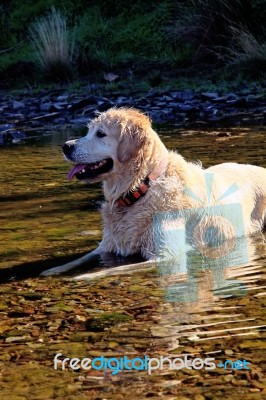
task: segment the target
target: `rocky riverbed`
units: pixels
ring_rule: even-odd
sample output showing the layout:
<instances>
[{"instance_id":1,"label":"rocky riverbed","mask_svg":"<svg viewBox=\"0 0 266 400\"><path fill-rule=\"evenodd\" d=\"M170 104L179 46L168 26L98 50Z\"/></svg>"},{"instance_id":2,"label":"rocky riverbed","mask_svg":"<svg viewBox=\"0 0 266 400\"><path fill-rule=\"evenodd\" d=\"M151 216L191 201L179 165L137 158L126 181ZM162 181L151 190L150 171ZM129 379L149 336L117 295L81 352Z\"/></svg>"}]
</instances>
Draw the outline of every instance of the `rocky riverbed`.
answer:
<instances>
[{"instance_id":1,"label":"rocky riverbed","mask_svg":"<svg viewBox=\"0 0 266 400\"><path fill-rule=\"evenodd\" d=\"M29 131L45 129L49 130L61 125L83 126L94 116L97 111L104 111L114 106L119 107L125 106L138 108L148 114L155 123L165 123L186 128L200 128L226 126L243 126L264 125L266 117L266 100L265 93L255 91L251 92L229 93L225 94L217 92L199 92L191 90L166 90L162 91L152 90L145 94L137 92L127 95L117 92L107 93L102 96L87 93L91 92L84 87L81 93L71 92L62 88L53 90L44 90L34 95L27 91L15 95L4 92L0 94L0 146L25 139Z\"/></svg>"}]
</instances>

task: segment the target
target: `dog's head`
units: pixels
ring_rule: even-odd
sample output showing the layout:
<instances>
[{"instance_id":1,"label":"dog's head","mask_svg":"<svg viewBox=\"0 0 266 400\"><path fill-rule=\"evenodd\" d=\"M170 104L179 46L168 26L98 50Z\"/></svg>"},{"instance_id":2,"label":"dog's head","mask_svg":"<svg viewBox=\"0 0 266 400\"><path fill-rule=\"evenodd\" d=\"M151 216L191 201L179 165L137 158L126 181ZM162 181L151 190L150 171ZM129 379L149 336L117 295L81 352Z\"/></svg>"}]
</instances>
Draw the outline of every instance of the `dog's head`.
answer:
<instances>
[{"instance_id":1,"label":"dog's head","mask_svg":"<svg viewBox=\"0 0 266 400\"><path fill-rule=\"evenodd\" d=\"M66 160L76 164L69 172L68 177L71 180L74 176L79 180L83 180L91 182L96 182L106 180L112 174L119 172L121 173L131 159L137 156L147 141L147 133L151 127L151 123L148 117L137 110L130 108L111 108L90 122L88 126L89 130L86 136L76 140L67 141L63 146L63 150Z\"/></svg>"}]
</instances>

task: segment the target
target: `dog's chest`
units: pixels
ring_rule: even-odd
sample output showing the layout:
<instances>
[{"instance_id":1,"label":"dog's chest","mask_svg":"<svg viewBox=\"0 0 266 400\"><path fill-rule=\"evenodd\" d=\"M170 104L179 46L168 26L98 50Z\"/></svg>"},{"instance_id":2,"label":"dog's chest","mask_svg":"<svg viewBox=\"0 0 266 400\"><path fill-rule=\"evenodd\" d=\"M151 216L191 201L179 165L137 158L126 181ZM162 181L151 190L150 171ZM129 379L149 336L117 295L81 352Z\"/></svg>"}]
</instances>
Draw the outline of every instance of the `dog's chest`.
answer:
<instances>
[{"instance_id":1,"label":"dog's chest","mask_svg":"<svg viewBox=\"0 0 266 400\"><path fill-rule=\"evenodd\" d=\"M102 209L103 225L104 223L103 237L104 243L107 248L107 251L114 252L123 256L125 256L136 253L142 252L142 247L144 243L143 237L151 225L152 221L152 217L148 211L142 210L138 210L138 207L134 207L123 210L124 209L116 209L112 210L108 205L104 205Z\"/></svg>"}]
</instances>

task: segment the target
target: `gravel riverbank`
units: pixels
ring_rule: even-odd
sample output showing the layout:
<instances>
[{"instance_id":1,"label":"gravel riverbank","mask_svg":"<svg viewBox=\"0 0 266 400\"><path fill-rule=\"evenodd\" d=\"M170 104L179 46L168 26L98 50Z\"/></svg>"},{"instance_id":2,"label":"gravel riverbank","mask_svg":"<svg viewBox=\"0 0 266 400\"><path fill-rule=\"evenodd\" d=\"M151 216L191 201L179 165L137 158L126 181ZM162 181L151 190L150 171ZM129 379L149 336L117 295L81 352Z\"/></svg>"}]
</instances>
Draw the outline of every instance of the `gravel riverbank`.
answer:
<instances>
[{"instance_id":1,"label":"gravel riverbank","mask_svg":"<svg viewBox=\"0 0 266 400\"><path fill-rule=\"evenodd\" d=\"M147 93L133 93L129 95L125 95L118 92L108 93L101 96L94 94L87 94L86 87L82 93L70 93L64 89L46 90L40 91L37 95L26 92L15 95L7 93L0 93L0 144L4 145L25 138L29 131L41 129L53 129L60 125L83 126L94 116L97 111L104 111L112 107L135 107L147 113L152 119L154 123L167 123L184 128L207 128L223 126L245 126L264 125L266 118L266 99L265 94L256 92L244 92L223 94L218 92L198 92L191 90L166 90L162 91L152 90Z\"/></svg>"}]
</instances>

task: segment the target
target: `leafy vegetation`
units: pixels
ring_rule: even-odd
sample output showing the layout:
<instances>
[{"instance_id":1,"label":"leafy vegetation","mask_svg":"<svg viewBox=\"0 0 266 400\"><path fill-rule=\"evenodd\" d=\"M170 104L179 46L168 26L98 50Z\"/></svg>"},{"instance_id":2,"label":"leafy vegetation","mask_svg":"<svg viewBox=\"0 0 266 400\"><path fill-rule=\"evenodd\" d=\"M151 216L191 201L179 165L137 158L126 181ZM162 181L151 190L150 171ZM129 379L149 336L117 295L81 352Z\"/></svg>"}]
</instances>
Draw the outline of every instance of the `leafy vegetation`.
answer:
<instances>
[{"instance_id":1,"label":"leafy vegetation","mask_svg":"<svg viewBox=\"0 0 266 400\"><path fill-rule=\"evenodd\" d=\"M0 77L9 79L18 75L30 80L40 81L42 77L40 70L51 77L62 80L67 80L71 78L91 77L95 80L105 72L126 72L128 79L145 79L154 85L160 84L164 75L176 78L181 74L185 76L193 75L199 71L208 71L210 65L221 68L233 66L237 74L242 72L257 76L265 71L265 42L266 0L237 0L233 2L229 0L154 0L151 4L148 0L129 2L105 0L86 2L82 0L15 0L11 2L5 1L0 4ZM39 68L32 68L32 63L37 61ZM54 24L56 17L58 25ZM18 69L21 73L15 74Z\"/></svg>"}]
</instances>

